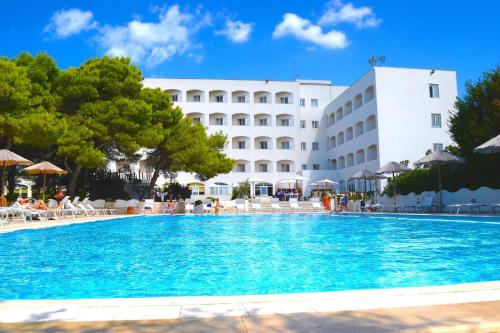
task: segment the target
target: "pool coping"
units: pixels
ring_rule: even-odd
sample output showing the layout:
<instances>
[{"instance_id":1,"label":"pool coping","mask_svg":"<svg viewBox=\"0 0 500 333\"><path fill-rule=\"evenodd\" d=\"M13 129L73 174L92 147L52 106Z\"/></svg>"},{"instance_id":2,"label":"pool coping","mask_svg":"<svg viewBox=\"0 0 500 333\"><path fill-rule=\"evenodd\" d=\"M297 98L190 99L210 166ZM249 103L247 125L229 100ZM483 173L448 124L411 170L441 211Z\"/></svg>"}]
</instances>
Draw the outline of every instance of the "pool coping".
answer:
<instances>
[{"instance_id":1,"label":"pool coping","mask_svg":"<svg viewBox=\"0 0 500 333\"><path fill-rule=\"evenodd\" d=\"M270 315L304 313L313 313L415 307L495 301L500 300L500 281L495 281L439 286L381 289L355 290L328 292L288 294L233 296L195 296L173 297L134 298L84 299L58 300L14 300L0 301L0 323L33 322L44 322L48 321L67 322L130 320L165 320L172 319L183 320L203 318Z\"/></svg>"}]
</instances>

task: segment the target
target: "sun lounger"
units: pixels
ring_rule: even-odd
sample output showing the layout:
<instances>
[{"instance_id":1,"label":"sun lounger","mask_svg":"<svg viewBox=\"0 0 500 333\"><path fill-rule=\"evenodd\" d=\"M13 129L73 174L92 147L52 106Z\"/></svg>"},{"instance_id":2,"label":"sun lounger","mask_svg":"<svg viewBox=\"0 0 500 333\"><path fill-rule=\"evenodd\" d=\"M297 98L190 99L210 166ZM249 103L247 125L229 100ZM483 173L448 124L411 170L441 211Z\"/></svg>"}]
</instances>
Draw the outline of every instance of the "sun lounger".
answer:
<instances>
[{"instance_id":1,"label":"sun lounger","mask_svg":"<svg viewBox=\"0 0 500 333\"><path fill-rule=\"evenodd\" d=\"M311 198L310 201L314 210L322 210L323 208L318 197L313 197L315 198Z\"/></svg>"},{"instance_id":2,"label":"sun lounger","mask_svg":"<svg viewBox=\"0 0 500 333\"><path fill-rule=\"evenodd\" d=\"M145 199L144 201L144 205L142 209L141 208L141 213L143 214L147 212L153 213L154 199Z\"/></svg>"},{"instance_id":3,"label":"sun lounger","mask_svg":"<svg viewBox=\"0 0 500 333\"><path fill-rule=\"evenodd\" d=\"M185 202L185 212L188 213L193 213L194 211L194 201L190 199L187 199Z\"/></svg>"},{"instance_id":4,"label":"sun lounger","mask_svg":"<svg viewBox=\"0 0 500 333\"><path fill-rule=\"evenodd\" d=\"M252 210L255 212L262 209L261 204L261 203L260 199L253 199L252 204Z\"/></svg>"},{"instance_id":5,"label":"sun lounger","mask_svg":"<svg viewBox=\"0 0 500 333\"><path fill-rule=\"evenodd\" d=\"M299 201L295 198L290 198L289 201L290 208L293 210L297 210L300 209L298 202Z\"/></svg>"},{"instance_id":6,"label":"sun lounger","mask_svg":"<svg viewBox=\"0 0 500 333\"><path fill-rule=\"evenodd\" d=\"M212 201L208 199L203 201L203 211L206 213L210 213L212 209Z\"/></svg>"},{"instance_id":7,"label":"sun lounger","mask_svg":"<svg viewBox=\"0 0 500 333\"><path fill-rule=\"evenodd\" d=\"M245 212L245 200L241 199L236 199L235 202L236 211L239 212Z\"/></svg>"},{"instance_id":8,"label":"sun lounger","mask_svg":"<svg viewBox=\"0 0 500 333\"><path fill-rule=\"evenodd\" d=\"M274 210L272 211L277 210L281 210L282 207L281 207L279 203L279 199L277 198L271 198L271 208Z\"/></svg>"}]
</instances>

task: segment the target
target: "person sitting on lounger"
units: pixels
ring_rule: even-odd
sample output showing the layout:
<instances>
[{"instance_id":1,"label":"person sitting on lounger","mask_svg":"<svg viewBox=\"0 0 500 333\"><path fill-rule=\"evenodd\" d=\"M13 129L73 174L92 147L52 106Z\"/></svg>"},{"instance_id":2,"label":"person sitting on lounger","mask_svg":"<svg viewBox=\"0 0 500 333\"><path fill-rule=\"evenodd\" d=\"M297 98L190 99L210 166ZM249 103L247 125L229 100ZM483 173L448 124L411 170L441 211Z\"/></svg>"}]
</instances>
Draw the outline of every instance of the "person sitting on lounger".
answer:
<instances>
[{"instance_id":1,"label":"person sitting on lounger","mask_svg":"<svg viewBox=\"0 0 500 333\"><path fill-rule=\"evenodd\" d=\"M64 204L62 201L65 197L66 196L64 191L63 189L59 189L55 195L54 194L54 199L57 201L58 207L62 207L61 208L65 205Z\"/></svg>"},{"instance_id":2,"label":"person sitting on lounger","mask_svg":"<svg viewBox=\"0 0 500 333\"><path fill-rule=\"evenodd\" d=\"M17 201L20 205L24 207L29 209L42 210L48 210L48 208L46 204L41 200L36 200L32 198L19 198Z\"/></svg>"}]
</instances>

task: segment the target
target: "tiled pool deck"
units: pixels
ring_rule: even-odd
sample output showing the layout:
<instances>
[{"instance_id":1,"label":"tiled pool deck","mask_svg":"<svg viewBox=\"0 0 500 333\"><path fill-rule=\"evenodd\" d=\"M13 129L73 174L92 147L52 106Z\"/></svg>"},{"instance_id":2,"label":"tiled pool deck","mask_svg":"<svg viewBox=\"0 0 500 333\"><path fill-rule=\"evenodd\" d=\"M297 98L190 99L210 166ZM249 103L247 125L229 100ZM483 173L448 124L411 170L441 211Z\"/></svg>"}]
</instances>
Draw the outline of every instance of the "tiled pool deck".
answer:
<instances>
[{"instance_id":1,"label":"tiled pool deck","mask_svg":"<svg viewBox=\"0 0 500 333\"><path fill-rule=\"evenodd\" d=\"M0 301L0 332L190 332L402 332L500 332L500 281L431 287L366 290L274 295L207 297L187 297L57 300L15 301ZM26 224L12 224L0 228L0 232L8 232L16 230L48 227L60 225L95 221L95 218L63 221L37 222ZM113 216L101 219L117 218Z\"/></svg>"}]
</instances>

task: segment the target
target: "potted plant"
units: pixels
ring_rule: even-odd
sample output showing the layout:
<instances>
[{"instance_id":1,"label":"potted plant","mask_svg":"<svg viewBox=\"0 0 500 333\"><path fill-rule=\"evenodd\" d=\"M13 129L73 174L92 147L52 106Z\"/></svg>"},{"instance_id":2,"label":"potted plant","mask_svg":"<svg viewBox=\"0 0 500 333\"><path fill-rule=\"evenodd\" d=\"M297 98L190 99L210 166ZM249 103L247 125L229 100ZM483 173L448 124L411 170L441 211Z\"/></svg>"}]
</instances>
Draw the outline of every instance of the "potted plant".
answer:
<instances>
[{"instance_id":1,"label":"potted plant","mask_svg":"<svg viewBox=\"0 0 500 333\"><path fill-rule=\"evenodd\" d=\"M194 204L194 209L193 213L196 214L203 214L203 202L200 200L196 200Z\"/></svg>"}]
</instances>

